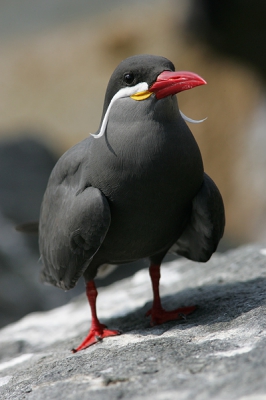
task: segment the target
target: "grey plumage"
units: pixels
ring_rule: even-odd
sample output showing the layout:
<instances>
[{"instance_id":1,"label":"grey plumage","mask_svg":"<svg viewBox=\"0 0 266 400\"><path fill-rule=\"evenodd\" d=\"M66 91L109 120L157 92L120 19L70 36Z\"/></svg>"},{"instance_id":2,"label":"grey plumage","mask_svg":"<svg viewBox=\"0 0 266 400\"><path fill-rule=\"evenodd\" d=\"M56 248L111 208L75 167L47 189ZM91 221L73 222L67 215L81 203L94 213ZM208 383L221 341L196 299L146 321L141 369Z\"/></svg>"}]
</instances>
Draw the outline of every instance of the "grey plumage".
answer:
<instances>
[{"instance_id":1,"label":"grey plumage","mask_svg":"<svg viewBox=\"0 0 266 400\"><path fill-rule=\"evenodd\" d=\"M93 279L102 264L120 264L147 257L153 262L160 263L165 255L171 248L177 253L196 261L207 261L216 249L224 229L224 210L221 195L212 180L204 173L200 151L194 138L179 112L176 96L168 96L159 100L153 95L146 100L136 101L129 97L118 99L111 108L105 133L101 138L89 137L66 152L60 159L52 172L42 204L39 229L39 239L41 258L44 266L42 276L44 280L64 289L71 289L83 273L86 281ZM102 120L112 98L119 89L127 86L124 80L125 72L134 72L135 82L147 82L150 87L162 71L174 71L173 63L162 57L142 55L129 58L121 63L112 75L107 90L104 104Z\"/></svg>"}]
</instances>

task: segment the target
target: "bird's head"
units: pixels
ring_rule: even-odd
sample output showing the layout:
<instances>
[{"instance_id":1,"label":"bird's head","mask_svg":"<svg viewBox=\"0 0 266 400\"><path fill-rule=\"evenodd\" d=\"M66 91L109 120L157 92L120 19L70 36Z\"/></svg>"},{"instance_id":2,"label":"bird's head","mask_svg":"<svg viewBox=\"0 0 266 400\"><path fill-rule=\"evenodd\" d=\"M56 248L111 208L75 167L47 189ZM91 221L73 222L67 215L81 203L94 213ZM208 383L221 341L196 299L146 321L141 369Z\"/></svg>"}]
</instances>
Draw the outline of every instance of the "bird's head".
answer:
<instances>
[{"instance_id":1,"label":"bird's head","mask_svg":"<svg viewBox=\"0 0 266 400\"><path fill-rule=\"evenodd\" d=\"M135 101L144 101L148 99L152 96L158 101L169 96L172 96L182 91L194 88L194 87L206 84L205 80L195 73L184 71L176 71L172 62L163 57L151 55L137 55L123 60L118 66L113 73L108 84L105 99L103 111L103 117L100 130L97 134L93 135L96 139L104 134L106 127L110 110L115 101L122 98L130 98Z\"/></svg>"}]
</instances>

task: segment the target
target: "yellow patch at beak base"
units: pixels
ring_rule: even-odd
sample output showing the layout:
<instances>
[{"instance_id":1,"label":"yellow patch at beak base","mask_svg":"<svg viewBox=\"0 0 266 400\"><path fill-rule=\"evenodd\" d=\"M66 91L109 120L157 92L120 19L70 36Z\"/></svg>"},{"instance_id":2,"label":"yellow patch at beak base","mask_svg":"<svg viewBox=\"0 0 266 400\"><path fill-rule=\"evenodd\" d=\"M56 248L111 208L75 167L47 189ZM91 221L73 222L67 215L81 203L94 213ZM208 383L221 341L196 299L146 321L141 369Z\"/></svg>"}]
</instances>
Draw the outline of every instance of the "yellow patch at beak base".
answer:
<instances>
[{"instance_id":1,"label":"yellow patch at beak base","mask_svg":"<svg viewBox=\"0 0 266 400\"><path fill-rule=\"evenodd\" d=\"M148 98L152 95L152 92L151 92L147 90L143 91L142 91L130 96L133 99L139 101L144 100Z\"/></svg>"}]
</instances>

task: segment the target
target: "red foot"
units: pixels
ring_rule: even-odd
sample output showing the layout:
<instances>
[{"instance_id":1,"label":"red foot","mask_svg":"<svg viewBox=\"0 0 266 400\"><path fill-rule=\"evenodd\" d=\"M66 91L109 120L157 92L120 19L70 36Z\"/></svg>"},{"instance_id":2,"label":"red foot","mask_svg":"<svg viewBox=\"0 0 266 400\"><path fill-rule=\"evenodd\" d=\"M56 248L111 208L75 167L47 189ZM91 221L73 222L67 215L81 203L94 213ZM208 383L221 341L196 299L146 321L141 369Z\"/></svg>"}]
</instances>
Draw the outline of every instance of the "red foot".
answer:
<instances>
[{"instance_id":1,"label":"red foot","mask_svg":"<svg viewBox=\"0 0 266 400\"><path fill-rule=\"evenodd\" d=\"M120 331L116 330L112 330L106 329L106 325L102 324L98 324L97 328L91 328L88 335L84 340L76 349L72 349L72 352L75 353L78 351L85 349L90 346L100 341L104 338L106 337L120 335L121 333Z\"/></svg>"},{"instance_id":2,"label":"red foot","mask_svg":"<svg viewBox=\"0 0 266 400\"><path fill-rule=\"evenodd\" d=\"M146 316L151 316L151 326L162 324L166 322L174 320L185 319L187 315L188 315L195 311L197 307L195 306L191 306L189 307L185 307L170 311L167 311L160 307L161 308L153 308L149 310L146 314Z\"/></svg>"}]
</instances>

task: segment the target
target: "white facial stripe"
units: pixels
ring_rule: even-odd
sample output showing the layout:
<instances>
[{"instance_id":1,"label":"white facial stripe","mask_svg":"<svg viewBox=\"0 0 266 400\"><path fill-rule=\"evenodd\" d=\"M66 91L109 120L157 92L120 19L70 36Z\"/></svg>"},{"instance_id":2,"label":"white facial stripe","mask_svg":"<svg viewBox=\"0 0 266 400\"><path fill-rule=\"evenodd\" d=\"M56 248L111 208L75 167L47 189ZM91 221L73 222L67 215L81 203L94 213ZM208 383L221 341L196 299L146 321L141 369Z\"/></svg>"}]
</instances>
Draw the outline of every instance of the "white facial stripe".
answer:
<instances>
[{"instance_id":1,"label":"white facial stripe","mask_svg":"<svg viewBox=\"0 0 266 400\"><path fill-rule=\"evenodd\" d=\"M188 122L197 124L200 123L204 122L207 118L207 117L201 120L195 120L188 117L181 112L181 110L179 110L181 115L184 120Z\"/></svg>"},{"instance_id":2,"label":"white facial stripe","mask_svg":"<svg viewBox=\"0 0 266 400\"><path fill-rule=\"evenodd\" d=\"M145 91L148 90L148 85L146 82L142 82L132 87L126 87L119 90L113 97L107 109L104 117L102 123L100 130L98 134L91 134L95 139L99 138L104 135L106 128L110 111L112 106L116 100L121 98L128 97L129 97L139 92Z\"/></svg>"}]
</instances>

